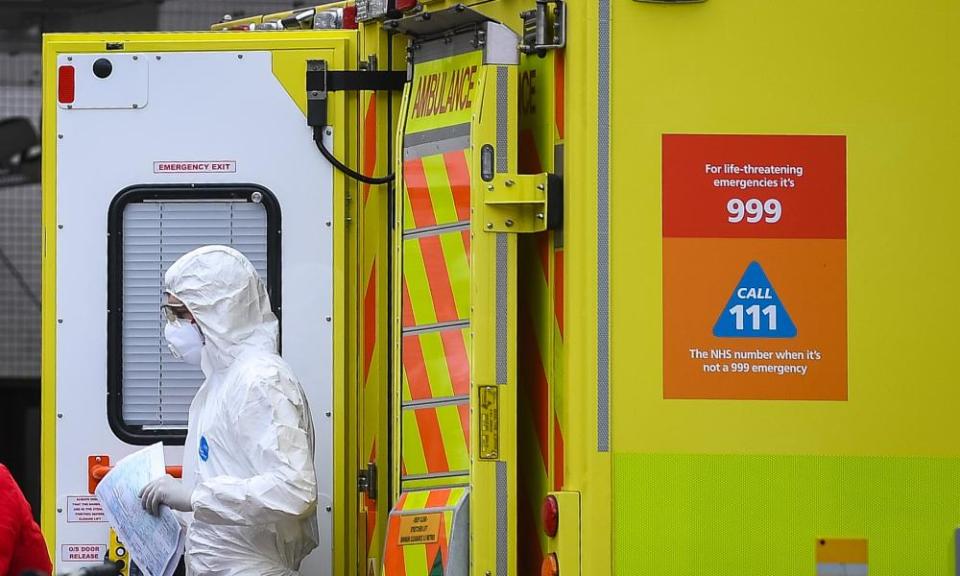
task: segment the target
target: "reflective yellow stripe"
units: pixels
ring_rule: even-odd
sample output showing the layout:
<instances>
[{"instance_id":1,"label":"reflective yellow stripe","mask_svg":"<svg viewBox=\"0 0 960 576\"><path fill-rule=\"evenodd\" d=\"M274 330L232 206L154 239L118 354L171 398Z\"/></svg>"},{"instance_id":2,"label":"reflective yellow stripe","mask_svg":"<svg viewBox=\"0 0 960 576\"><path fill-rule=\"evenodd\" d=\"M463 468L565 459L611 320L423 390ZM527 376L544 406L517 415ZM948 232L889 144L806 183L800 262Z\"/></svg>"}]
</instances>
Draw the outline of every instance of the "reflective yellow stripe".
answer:
<instances>
[{"instance_id":1,"label":"reflective yellow stripe","mask_svg":"<svg viewBox=\"0 0 960 576\"><path fill-rule=\"evenodd\" d=\"M412 308L417 325L435 324L437 320L423 259L418 240L411 239L403 241L403 258L404 278L407 284Z\"/></svg>"},{"instance_id":2,"label":"reflective yellow stripe","mask_svg":"<svg viewBox=\"0 0 960 576\"><path fill-rule=\"evenodd\" d=\"M403 347L402 402L406 404L414 400L440 399L469 394L469 335L466 329L449 328L441 331L428 332L417 335L407 335L403 337Z\"/></svg>"},{"instance_id":3,"label":"reflective yellow stripe","mask_svg":"<svg viewBox=\"0 0 960 576\"><path fill-rule=\"evenodd\" d=\"M434 213L438 225L451 223L459 221L452 195L452 191L442 155L436 155L423 158L424 172L426 177Z\"/></svg>"},{"instance_id":4,"label":"reflective yellow stripe","mask_svg":"<svg viewBox=\"0 0 960 576\"><path fill-rule=\"evenodd\" d=\"M426 547L423 545L408 545L402 547L407 576L428 576L430 567L427 561L426 552Z\"/></svg>"},{"instance_id":5,"label":"reflective yellow stripe","mask_svg":"<svg viewBox=\"0 0 960 576\"><path fill-rule=\"evenodd\" d=\"M415 228L416 226L413 218L411 202L408 193L402 194L403 200L403 228L406 230Z\"/></svg>"},{"instance_id":6,"label":"reflective yellow stripe","mask_svg":"<svg viewBox=\"0 0 960 576\"><path fill-rule=\"evenodd\" d=\"M426 473L427 466L418 424L413 410L402 410L402 460L408 474L413 475Z\"/></svg>"},{"instance_id":7,"label":"reflective yellow stripe","mask_svg":"<svg viewBox=\"0 0 960 576\"><path fill-rule=\"evenodd\" d=\"M447 457L449 471L469 470L469 454L465 436L462 429L458 407L454 405L438 407L437 412L444 445L444 450Z\"/></svg>"},{"instance_id":8,"label":"reflective yellow stripe","mask_svg":"<svg viewBox=\"0 0 960 576\"><path fill-rule=\"evenodd\" d=\"M456 506L463 497L465 492L465 488L455 488L451 490L451 491L447 501L447 506L453 507Z\"/></svg>"},{"instance_id":9,"label":"reflective yellow stripe","mask_svg":"<svg viewBox=\"0 0 960 576\"><path fill-rule=\"evenodd\" d=\"M440 236L440 240L447 266L447 270L458 314L460 318L468 318L470 310L470 271L469 260L463 239L463 232L451 232Z\"/></svg>"},{"instance_id":10,"label":"reflective yellow stripe","mask_svg":"<svg viewBox=\"0 0 960 576\"><path fill-rule=\"evenodd\" d=\"M426 508L427 501L431 492L426 490L425 491L409 492L406 494L406 498L402 510L406 511L415 510Z\"/></svg>"},{"instance_id":11,"label":"reflective yellow stripe","mask_svg":"<svg viewBox=\"0 0 960 576\"><path fill-rule=\"evenodd\" d=\"M422 348L428 377L430 381L430 387L434 398L440 398L454 396L452 384L450 378L440 333L434 332L421 335L420 340Z\"/></svg>"}]
</instances>

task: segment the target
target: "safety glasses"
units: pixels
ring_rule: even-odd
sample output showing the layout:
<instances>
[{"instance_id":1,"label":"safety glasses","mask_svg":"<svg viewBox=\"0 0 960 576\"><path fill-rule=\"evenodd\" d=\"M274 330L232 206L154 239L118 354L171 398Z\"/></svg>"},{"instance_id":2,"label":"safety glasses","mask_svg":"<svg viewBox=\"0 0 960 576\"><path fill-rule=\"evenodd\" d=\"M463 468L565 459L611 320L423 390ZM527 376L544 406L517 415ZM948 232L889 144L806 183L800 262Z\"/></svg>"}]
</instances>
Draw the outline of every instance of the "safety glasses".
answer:
<instances>
[{"instance_id":1,"label":"safety glasses","mask_svg":"<svg viewBox=\"0 0 960 576\"><path fill-rule=\"evenodd\" d=\"M163 315L168 322L173 323L179 320L187 320L191 318L190 312L184 304L162 304L160 308Z\"/></svg>"}]
</instances>

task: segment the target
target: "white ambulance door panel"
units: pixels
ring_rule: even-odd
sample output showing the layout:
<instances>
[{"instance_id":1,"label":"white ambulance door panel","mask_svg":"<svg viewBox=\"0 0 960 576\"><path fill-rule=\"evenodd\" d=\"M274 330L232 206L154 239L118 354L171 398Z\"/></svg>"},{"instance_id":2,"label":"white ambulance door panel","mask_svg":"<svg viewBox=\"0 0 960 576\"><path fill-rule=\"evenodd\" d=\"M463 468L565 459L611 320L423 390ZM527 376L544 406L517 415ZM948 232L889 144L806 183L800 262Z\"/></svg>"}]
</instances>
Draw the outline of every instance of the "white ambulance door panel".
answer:
<instances>
[{"instance_id":1,"label":"white ambulance door panel","mask_svg":"<svg viewBox=\"0 0 960 576\"><path fill-rule=\"evenodd\" d=\"M58 106L57 113L57 435L57 570L70 571L98 561L70 554L80 546L106 546L108 531L88 493L87 457L107 454L114 461L140 448L127 429L144 436L179 433L199 373L169 362L163 340L156 339L150 301L165 267L194 244L235 243L262 271L275 273L281 304L282 353L300 379L313 411L319 493L318 513L320 545L303 565L304 574L329 574L332 563L333 429L333 353L332 329L333 293L333 229L322 224L333 220L333 172L316 149L303 114L274 75L270 51L140 53L118 53L58 55L58 66L74 65L76 106ZM182 191L185 197L139 198L127 204L123 214L126 278L125 305L138 311L122 329L130 352L124 358L128 388L123 400L108 410L108 277L112 268L108 256L108 216L119 193L132 188ZM275 199L280 224L270 227L268 211L251 205L254 188ZM181 464L184 447L170 444L164 449L168 466ZM204 197L209 185L237 191L238 198ZM98 79L92 67L100 58L112 61L110 76ZM266 254L265 233L279 235L277 254ZM176 232L171 226L194 227Z\"/></svg>"}]
</instances>

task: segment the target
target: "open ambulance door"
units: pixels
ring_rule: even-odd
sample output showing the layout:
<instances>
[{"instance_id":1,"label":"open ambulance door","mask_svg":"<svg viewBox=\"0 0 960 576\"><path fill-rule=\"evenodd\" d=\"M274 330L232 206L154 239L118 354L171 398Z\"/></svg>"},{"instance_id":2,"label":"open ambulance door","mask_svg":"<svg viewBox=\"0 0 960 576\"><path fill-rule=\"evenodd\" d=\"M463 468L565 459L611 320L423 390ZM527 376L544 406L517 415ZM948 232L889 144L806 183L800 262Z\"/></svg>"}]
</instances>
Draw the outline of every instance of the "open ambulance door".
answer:
<instances>
[{"instance_id":1,"label":"open ambulance door","mask_svg":"<svg viewBox=\"0 0 960 576\"><path fill-rule=\"evenodd\" d=\"M518 573L518 548L524 544L518 530L518 448L517 305L518 249L520 235L542 232L558 222L560 192L559 180L545 173L521 174L518 165L518 103L520 68L520 37L507 26L463 5L398 20L393 27L411 38L410 61L413 73L402 104L394 246L393 309L394 354L393 379L394 499L387 526L382 569L383 576L484 575L511 576Z\"/></svg>"},{"instance_id":2,"label":"open ambulance door","mask_svg":"<svg viewBox=\"0 0 960 576\"><path fill-rule=\"evenodd\" d=\"M347 433L345 363L349 325L344 303L354 288L348 258L345 179L319 154L305 120L307 60L322 59L339 69L355 69L355 31L326 32L63 35L47 35L44 45L44 153L43 390L43 526L59 572L101 562L109 549L109 527L92 492L102 468L149 444L163 441L167 465L180 465L184 450L198 450L198 446L183 446L189 404L203 377L200 371L173 360L163 339L160 310L162 280L165 269L186 251L207 244L230 244L249 257L265 280L281 326L283 357L292 365L309 398L315 423L320 545L303 565L304 574L330 574L333 570L336 527L346 521L348 499L342 477ZM349 94L331 94L326 145L338 158L351 158Z\"/></svg>"}]
</instances>

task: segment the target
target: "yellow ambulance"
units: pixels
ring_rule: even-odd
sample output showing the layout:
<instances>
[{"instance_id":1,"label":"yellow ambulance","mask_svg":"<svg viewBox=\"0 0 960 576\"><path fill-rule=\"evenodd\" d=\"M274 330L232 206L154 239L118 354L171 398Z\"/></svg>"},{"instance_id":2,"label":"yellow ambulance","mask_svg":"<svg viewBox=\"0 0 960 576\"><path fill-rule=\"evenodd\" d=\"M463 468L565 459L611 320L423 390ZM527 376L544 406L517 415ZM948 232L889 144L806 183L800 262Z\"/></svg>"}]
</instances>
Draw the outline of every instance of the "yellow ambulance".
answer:
<instances>
[{"instance_id":1,"label":"yellow ambulance","mask_svg":"<svg viewBox=\"0 0 960 576\"><path fill-rule=\"evenodd\" d=\"M187 409L201 377L167 355L158 312L164 268L195 245L229 244L244 252L261 272L282 325L282 353L302 380L315 415L320 543L301 573L367 576L792 576L960 574L960 435L957 431L960 259L955 153L960 149L960 5L944 0L917 3L742 0L354 0L215 24L209 33L49 34L44 42L43 527L59 571L117 558L118 545L93 490L111 464L145 445L161 442L173 472L183 456Z\"/></svg>"}]
</instances>

